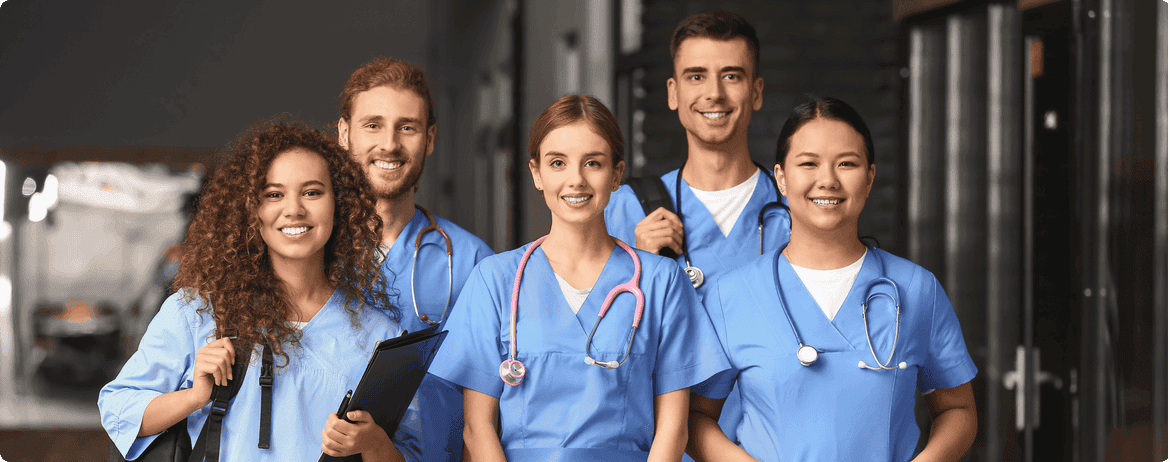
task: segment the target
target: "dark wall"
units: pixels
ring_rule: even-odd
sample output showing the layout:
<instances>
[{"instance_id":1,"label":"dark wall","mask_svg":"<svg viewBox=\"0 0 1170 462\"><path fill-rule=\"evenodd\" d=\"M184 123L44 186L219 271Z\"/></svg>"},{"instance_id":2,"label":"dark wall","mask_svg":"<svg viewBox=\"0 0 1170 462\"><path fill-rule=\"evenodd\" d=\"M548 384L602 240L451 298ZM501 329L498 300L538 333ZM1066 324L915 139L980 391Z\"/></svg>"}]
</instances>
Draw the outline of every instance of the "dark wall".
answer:
<instances>
[{"instance_id":1,"label":"dark wall","mask_svg":"<svg viewBox=\"0 0 1170 462\"><path fill-rule=\"evenodd\" d=\"M676 115L666 104L666 81L673 71L668 48L676 24L690 14L721 9L741 15L753 24L761 41L760 74L765 80L764 108L753 115L749 131L749 143L753 158L766 167L773 166L778 134L792 107L804 101L803 94L808 93L839 98L854 106L866 120L874 138L878 174L860 224L861 234L877 237L885 248L891 249L896 243L898 168L898 140L901 81L897 42L898 25L891 17L891 3L874 1L823 0L812 2L801 0L660 1L645 0L642 21L644 26L643 47L637 59L647 64L644 85L647 92L639 107L646 111L644 152L647 158L645 173L661 173L679 167L685 158L687 140Z\"/></svg>"},{"instance_id":2,"label":"dark wall","mask_svg":"<svg viewBox=\"0 0 1170 462\"><path fill-rule=\"evenodd\" d=\"M360 0L336 3L301 0L165 1L135 0L108 2L73 0L7 0L0 9L0 146L221 146L244 126L283 111L318 123L335 120L336 97L350 72L374 55L394 55L425 63L428 9L402 0L386 1Z\"/></svg>"}]
</instances>

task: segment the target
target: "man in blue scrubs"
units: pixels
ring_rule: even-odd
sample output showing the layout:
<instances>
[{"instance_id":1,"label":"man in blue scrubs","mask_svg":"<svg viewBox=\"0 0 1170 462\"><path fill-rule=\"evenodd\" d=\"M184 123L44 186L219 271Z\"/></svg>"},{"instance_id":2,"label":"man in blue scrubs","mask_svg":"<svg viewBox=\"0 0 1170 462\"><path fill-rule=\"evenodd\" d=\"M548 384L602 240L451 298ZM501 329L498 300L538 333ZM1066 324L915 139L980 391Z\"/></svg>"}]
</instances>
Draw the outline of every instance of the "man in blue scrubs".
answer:
<instances>
[{"instance_id":1,"label":"man in blue scrubs","mask_svg":"<svg viewBox=\"0 0 1170 462\"><path fill-rule=\"evenodd\" d=\"M668 106L677 113L688 140L687 157L682 168L661 176L678 214L659 208L646 215L632 189L625 185L612 195L605 217L610 234L647 251L656 252L665 247L673 249L681 266L698 268L705 280L695 288L702 300L717 277L732 269L746 264L763 253L767 254L788 244L791 224L787 209L775 205L764 216L764 233L761 239L758 229L760 212L767 203L782 200L766 166L763 170L753 163L748 147L748 128L752 113L762 108L764 80L758 75L759 42L753 27L738 15L723 12L694 14L680 22L671 41L674 74L667 80ZM739 420L738 392L734 392L725 404L720 425L734 442L734 428Z\"/></svg>"},{"instance_id":2,"label":"man in blue scrubs","mask_svg":"<svg viewBox=\"0 0 1170 462\"><path fill-rule=\"evenodd\" d=\"M437 130L432 98L423 69L410 62L393 58L381 58L369 62L351 75L341 95L341 112L337 127L339 143L350 152L366 174L376 198L376 208L383 222L383 247L386 253L382 266L392 287L391 299L403 311L401 326L409 332L443 324L474 265L493 252L482 240L446 219L433 216L415 204L415 195L427 158L433 153ZM462 451L463 409L461 392L450 383L428 376L423 382L401 425L419 425L425 440L408 442L410 447L400 448L407 460L459 460ZM450 258L443 232L450 238ZM436 224L440 230L425 229Z\"/></svg>"}]
</instances>

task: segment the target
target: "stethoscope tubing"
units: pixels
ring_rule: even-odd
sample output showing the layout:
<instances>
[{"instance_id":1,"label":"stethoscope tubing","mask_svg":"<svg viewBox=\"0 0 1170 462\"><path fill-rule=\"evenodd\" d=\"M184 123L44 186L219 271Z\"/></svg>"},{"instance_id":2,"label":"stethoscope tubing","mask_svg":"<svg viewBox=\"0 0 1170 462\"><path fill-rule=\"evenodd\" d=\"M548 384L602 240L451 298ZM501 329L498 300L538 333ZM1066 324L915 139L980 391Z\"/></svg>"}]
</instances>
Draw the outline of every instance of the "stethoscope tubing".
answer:
<instances>
[{"instance_id":1,"label":"stethoscope tubing","mask_svg":"<svg viewBox=\"0 0 1170 462\"><path fill-rule=\"evenodd\" d=\"M622 241L615 238L617 245L627 252L634 261L634 273L630 280L611 289L603 303L593 327L586 341L585 350L585 363L608 369L617 369L627 360L631 350L634 336L644 313L645 303L644 293L640 288L641 263L634 250ZM628 292L635 296L636 305L632 328L626 350L620 361L597 361L591 357L590 349L594 335L601 321L611 307L617 296L624 292ZM513 286L510 309L510 325L509 358L501 364L501 378L509 385L518 386L527 370L517 359L517 329L519 292L524 270L529 259L536 248L549 236L545 235L534 241L524 253L518 266Z\"/></svg>"},{"instance_id":2,"label":"stethoscope tubing","mask_svg":"<svg viewBox=\"0 0 1170 462\"><path fill-rule=\"evenodd\" d=\"M412 259L411 278L410 285L412 302L415 313L418 318L432 327L441 324L445 318L453 291L453 246L447 233L440 227L432 214L421 205L415 204L416 209L420 210L428 220L429 224L418 232L416 237L414 253ZM431 320L420 313L415 290L415 276L419 251L423 244L423 236L430 231L436 231L443 237L446 247L448 274L448 293L439 322Z\"/></svg>"},{"instance_id":3,"label":"stethoscope tubing","mask_svg":"<svg viewBox=\"0 0 1170 462\"><path fill-rule=\"evenodd\" d=\"M877 366L870 366L863 361L859 361L858 367L863 369L876 370L906 369L905 361L893 366L890 365L895 354L900 332L900 298L896 282L886 276L886 267L883 259L874 248L869 248L880 267L881 275L868 283L866 291L866 298L862 305L862 313L864 330L868 346ZM885 295L895 303L895 332L893 344L887 360L883 363L879 358L873 345L868 324L867 312L871 299ZM780 284L779 265L783 249L779 249L773 263L774 284L780 309L787 320L798 344L798 360L805 366L811 366L816 360L818 351L813 347L804 344L786 306ZM893 289L893 293L872 293L875 286L886 283ZM814 353L808 361L801 357L801 349L810 348Z\"/></svg>"},{"instance_id":4,"label":"stethoscope tubing","mask_svg":"<svg viewBox=\"0 0 1170 462\"><path fill-rule=\"evenodd\" d=\"M782 201L782 197L775 178L773 174L759 163L752 161L754 165L765 174L775 192L776 200L763 206L758 216L758 231L760 239L760 255L762 255L764 246L763 238L764 226L764 217L767 210L776 206L787 208ZM702 271L690 262L686 235L684 231L682 238L681 246L687 273L696 289L703 284L704 277ZM685 227L684 216L681 206L682 191L681 186L681 180L685 164L680 167L676 176L674 206L676 214Z\"/></svg>"}]
</instances>

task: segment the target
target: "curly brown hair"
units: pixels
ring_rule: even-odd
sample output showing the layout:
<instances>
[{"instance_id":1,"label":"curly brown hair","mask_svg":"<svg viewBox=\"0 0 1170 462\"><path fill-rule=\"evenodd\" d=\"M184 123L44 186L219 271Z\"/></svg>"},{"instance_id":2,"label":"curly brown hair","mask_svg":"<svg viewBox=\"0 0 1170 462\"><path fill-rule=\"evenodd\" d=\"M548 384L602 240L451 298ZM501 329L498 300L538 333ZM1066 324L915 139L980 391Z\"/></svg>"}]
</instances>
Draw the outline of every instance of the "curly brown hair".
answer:
<instances>
[{"instance_id":1,"label":"curly brown hair","mask_svg":"<svg viewBox=\"0 0 1170 462\"><path fill-rule=\"evenodd\" d=\"M183 290L186 300L201 298L205 303L200 312L210 312L216 324L217 337L236 336L235 345L267 344L287 364L287 348L299 346L299 332L286 323L294 311L282 283L273 272L266 244L260 234L261 223L257 214L261 195L269 167L277 155L295 148L301 148L320 154L327 162L336 203L332 233L325 246L325 275L342 292L353 323L358 322L354 306L358 300L367 306L388 311L396 322L400 319L400 310L389 301L386 278L380 270L379 247L382 223L373 206L375 201L364 174L333 136L288 117L277 117L252 126L240 133L224 150L220 166L200 192L195 215L184 240L180 269L174 282L175 291Z\"/></svg>"}]
</instances>

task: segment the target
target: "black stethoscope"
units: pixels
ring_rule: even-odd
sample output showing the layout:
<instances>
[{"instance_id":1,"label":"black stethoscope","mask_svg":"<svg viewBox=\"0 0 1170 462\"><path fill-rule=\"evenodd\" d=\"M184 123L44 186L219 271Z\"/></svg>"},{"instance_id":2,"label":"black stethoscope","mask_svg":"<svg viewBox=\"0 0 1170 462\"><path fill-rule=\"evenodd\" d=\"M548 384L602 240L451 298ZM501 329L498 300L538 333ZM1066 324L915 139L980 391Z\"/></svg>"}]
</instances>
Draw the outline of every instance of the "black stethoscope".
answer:
<instances>
[{"instance_id":1,"label":"black stethoscope","mask_svg":"<svg viewBox=\"0 0 1170 462\"><path fill-rule=\"evenodd\" d=\"M777 206L787 208L781 201L782 196L780 192L775 178L772 173L758 163L753 161L753 164L767 176L776 194L777 200L764 205L758 216L758 227L760 239L760 253L762 256L763 250L764 215L767 210ZM695 289L699 288L703 283L705 279L703 271L691 263L686 241L686 235L684 231L681 248L686 266L684 270ZM681 180L683 173L684 166L679 168L675 183L675 210L680 222L684 221L681 205Z\"/></svg>"},{"instance_id":2,"label":"black stethoscope","mask_svg":"<svg viewBox=\"0 0 1170 462\"><path fill-rule=\"evenodd\" d=\"M634 336L643 314L645 303L644 293L639 286L641 266L640 261L633 249L620 240L615 238L616 243L631 256L634 264L634 273L630 280L611 289L603 303L594 325L587 338L584 363L608 369L616 369L627 360L631 350ZM617 296L623 292L628 292L636 297L636 309L628 344L621 361L599 361L592 358L589 351L596 329ZM509 358L503 361L499 368L500 377L507 385L516 386L521 383L526 373L526 368L517 358L517 349L516 345L519 289L524 269L528 260L536 248L549 236L545 235L533 242L524 253L518 267L513 287L510 310L510 345Z\"/></svg>"},{"instance_id":3,"label":"black stethoscope","mask_svg":"<svg viewBox=\"0 0 1170 462\"><path fill-rule=\"evenodd\" d=\"M896 350L900 326L900 301L897 284L886 276L886 269L883 259L874 249L870 248L881 269L880 276L869 282L866 292L866 297L862 305L862 314L865 334L869 348L877 366L870 366L863 360L858 363L858 368L873 370L883 370L906 369L908 364L904 361L892 366L890 365ZM894 339L890 354L884 364L880 361L873 346L868 326L867 311L871 299L885 295L894 302L896 315ZM781 309L789 323L799 347L796 355L799 362L804 366L810 366L818 360L819 352L813 346L803 344L783 300L784 298L780 288L779 263L781 252L777 252L773 268L776 293ZM881 284L888 284L893 289L892 293L873 292L874 287Z\"/></svg>"},{"instance_id":4,"label":"black stethoscope","mask_svg":"<svg viewBox=\"0 0 1170 462\"><path fill-rule=\"evenodd\" d=\"M411 293L414 310L419 319L432 327L442 323L449 304L453 288L453 249L451 241L447 233L440 227L432 214L421 205L415 204L416 209L422 212L430 224L420 230L416 237L414 253L412 260L411 279ZM448 271L448 289L447 298L444 305L440 320L436 322L429 319L427 315L420 313L415 292L415 270L417 265L419 250L423 244L423 236L430 231L437 231L443 238L445 242Z\"/></svg>"}]
</instances>

